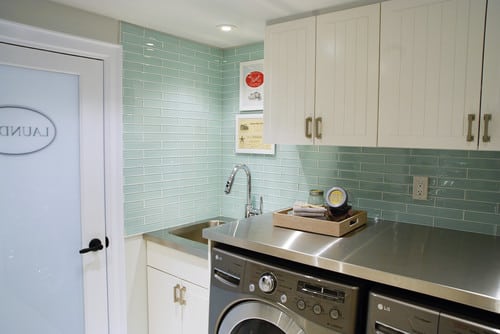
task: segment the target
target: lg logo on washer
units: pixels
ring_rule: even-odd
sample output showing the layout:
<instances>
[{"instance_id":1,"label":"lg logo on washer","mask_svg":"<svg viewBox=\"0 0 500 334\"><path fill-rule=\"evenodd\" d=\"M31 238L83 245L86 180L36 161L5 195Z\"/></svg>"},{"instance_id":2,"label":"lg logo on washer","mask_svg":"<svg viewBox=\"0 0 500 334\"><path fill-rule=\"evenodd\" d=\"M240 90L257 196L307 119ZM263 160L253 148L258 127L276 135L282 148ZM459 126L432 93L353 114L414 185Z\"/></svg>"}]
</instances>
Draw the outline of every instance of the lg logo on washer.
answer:
<instances>
[{"instance_id":1,"label":"lg logo on washer","mask_svg":"<svg viewBox=\"0 0 500 334\"><path fill-rule=\"evenodd\" d=\"M31 108L21 106L9 105L0 106L0 154L7 155L21 155L33 153L40 151L52 144L56 137L56 127L53 121L46 115L41 112Z\"/></svg>"}]
</instances>

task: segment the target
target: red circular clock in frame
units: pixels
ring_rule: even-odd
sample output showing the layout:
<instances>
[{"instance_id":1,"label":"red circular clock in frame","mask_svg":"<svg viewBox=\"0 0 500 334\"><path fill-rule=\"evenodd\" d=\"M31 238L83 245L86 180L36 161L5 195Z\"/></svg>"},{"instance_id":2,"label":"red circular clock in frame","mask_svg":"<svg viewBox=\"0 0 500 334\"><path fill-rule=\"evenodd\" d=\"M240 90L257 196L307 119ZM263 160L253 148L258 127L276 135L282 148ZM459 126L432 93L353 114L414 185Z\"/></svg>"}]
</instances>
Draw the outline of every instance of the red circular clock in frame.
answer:
<instances>
[{"instance_id":1,"label":"red circular clock in frame","mask_svg":"<svg viewBox=\"0 0 500 334\"><path fill-rule=\"evenodd\" d=\"M249 73L248 73L245 79L246 83L249 87L256 88L262 85L264 81L264 75L262 72L258 71L253 71Z\"/></svg>"}]
</instances>

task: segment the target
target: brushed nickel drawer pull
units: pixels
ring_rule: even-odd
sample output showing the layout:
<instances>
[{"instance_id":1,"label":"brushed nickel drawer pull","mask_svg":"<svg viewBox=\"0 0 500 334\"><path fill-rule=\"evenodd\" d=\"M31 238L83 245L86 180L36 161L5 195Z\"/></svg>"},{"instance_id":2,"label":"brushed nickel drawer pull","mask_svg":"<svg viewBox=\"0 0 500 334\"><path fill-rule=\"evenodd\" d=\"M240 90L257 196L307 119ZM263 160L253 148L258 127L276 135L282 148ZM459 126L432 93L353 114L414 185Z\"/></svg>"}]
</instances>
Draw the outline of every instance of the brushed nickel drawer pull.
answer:
<instances>
[{"instance_id":1,"label":"brushed nickel drawer pull","mask_svg":"<svg viewBox=\"0 0 500 334\"><path fill-rule=\"evenodd\" d=\"M485 114L483 118L484 120L484 131L483 136L482 138L483 142L490 142L491 138L488 133L488 125L492 118L492 115L490 114Z\"/></svg>"},{"instance_id":2,"label":"brushed nickel drawer pull","mask_svg":"<svg viewBox=\"0 0 500 334\"><path fill-rule=\"evenodd\" d=\"M180 290L180 305L186 305L185 295L186 291L186 287L184 286L182 286Z\"/></svg>"},{"instance_id":3,"label":"brushed nickel drawer pull","mask_svg":"<svg viewBox=\"0 0 500 334\"><path fill-rule=\"evenodd\" d=\"M322 117L317 117L315 120L315 136L317 139L321 139L322 137Z\"/></svg>"},{"instance_id":4,"label":"brushed nickel drawer pull","mask_svg":"<svg viewBox=\"0 0 500 334\"><path fill-rule=\"evenodd\" d=\"M178 283L175 287L174 285L173 291L174 297L174 303L180 302L181 301L180 294L180 286Z\"/></svg>"},{"instance_id":5,"label":"brushed nickel drawer pull","mask_svg":"<svg viewBox=\"0 0 500 334\"><path fill-rule=\"evenodd\" d=\"M312 138L311 126L312 124L312 117L307 117L305 120L305 137L310 139L311 138Z\"/></svg>"},{"instance_id":6,"label":"brushed nickel drawer pull","mask_svg":"<svg viewBox=\"0 0 500 334\"><path fill-rule=\"evenodd\" d=\"M467 138L467 142L471 142L474 140L474 136L472 134L472 124L475 119L475 114L468 114L468 125Z\"/></svg>"}]
</instances>

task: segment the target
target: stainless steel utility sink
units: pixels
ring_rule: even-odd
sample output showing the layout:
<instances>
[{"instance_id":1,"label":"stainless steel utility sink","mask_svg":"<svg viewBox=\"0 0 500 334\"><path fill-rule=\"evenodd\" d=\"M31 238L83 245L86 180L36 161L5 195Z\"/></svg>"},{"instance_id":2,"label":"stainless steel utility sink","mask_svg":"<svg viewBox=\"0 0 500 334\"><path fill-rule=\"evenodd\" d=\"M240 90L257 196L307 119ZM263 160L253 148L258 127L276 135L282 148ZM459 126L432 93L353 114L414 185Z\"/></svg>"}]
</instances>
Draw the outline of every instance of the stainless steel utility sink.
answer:
<instances>
[{"instance_id":1,"label":"stainless steel utility sink","mask_svg":"<svg viewBox=\"0 0 500 334\"><path fill-rule=\"evenodd\" d=\"M220 219L209 219L211 220L203 221L187 225L188 226L184 225L177 228L172 228L169 232L170 234L187 239L193 241L201 243L208 244L208 240L202 237L202 231L206 228L218 226L225 223L227 221Z\"/></svg>"}]
</instances>

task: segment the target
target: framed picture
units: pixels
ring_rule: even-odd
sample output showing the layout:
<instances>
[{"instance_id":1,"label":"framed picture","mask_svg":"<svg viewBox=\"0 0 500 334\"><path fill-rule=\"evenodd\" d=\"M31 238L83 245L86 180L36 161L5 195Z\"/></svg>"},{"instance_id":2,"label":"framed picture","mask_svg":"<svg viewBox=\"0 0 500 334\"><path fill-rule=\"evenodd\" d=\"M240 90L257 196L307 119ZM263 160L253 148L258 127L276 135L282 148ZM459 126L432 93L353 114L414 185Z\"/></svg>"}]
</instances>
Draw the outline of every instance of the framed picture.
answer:
<instances>
[{"instance_id":1,"label":"framed picture","mask_svg":"<svg viewBox=\"0 0 500 334\"><path fill-rule=\"evenodd\" d=\"M264 65L263 60L256 60L258 61L240 62L240 110L242 111L263 110L264 92L264 70L263 72Z\"/></svg>"},{"instance_id":2,"label":"framed picture","mask_svg":"<svg viewBox=\"0 0 500 334\"><path fill-rule=\"evenodd\" d=\"M236 116L236 132L235 149L236 153L268 154L273 155L275 152L275 144L263 144L263 114L241 114Z\"/></svg>"}]
</instances>

